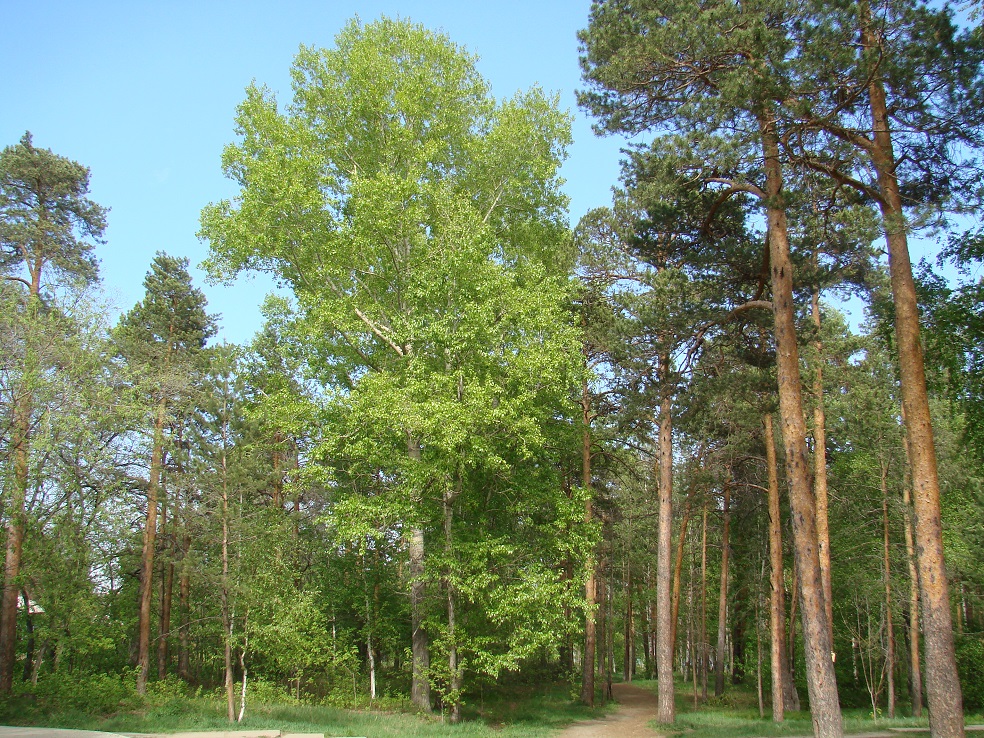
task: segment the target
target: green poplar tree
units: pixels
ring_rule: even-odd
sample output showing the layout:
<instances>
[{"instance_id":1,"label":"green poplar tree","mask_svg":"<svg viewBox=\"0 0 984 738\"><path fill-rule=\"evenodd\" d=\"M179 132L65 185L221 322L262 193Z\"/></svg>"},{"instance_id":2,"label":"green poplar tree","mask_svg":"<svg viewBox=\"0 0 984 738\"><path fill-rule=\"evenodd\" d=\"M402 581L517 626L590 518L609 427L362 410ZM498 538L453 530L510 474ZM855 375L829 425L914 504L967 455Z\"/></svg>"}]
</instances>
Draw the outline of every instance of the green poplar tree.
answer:
<instances>
[{"instance_id":1,"label":"green poplar tree","mask_svg":"<svg viewBox=\"0 0 984 738\"><path fill-rule=\"evenodd\" d=\"M428 494L453 507L461 458L469 435L481 436L504 419L533 431L522 414L563 384L574 333L563 318L565 206L557 172L569 139L569 119L538 89L499 103L492 99L470 56L445 38L410 23L384 19L368 25L352 22L338 35L334 50L302 48L293 65L294 99L282 112L271 92L251 86L236 118L241 142L225 149L223 168L242 188L237 200L209 206L202 213L202 234L212 245L209 265L215 275L228 277L248 268L269 272L291 287L320 361L321 376L390 453L399 445L403 459L395 471L405 497L403 534L409 561L413 669L412 702L429 712L429 637L424 618L426 587L425 536L431 511Z\"/></svg>"}]
</instances>

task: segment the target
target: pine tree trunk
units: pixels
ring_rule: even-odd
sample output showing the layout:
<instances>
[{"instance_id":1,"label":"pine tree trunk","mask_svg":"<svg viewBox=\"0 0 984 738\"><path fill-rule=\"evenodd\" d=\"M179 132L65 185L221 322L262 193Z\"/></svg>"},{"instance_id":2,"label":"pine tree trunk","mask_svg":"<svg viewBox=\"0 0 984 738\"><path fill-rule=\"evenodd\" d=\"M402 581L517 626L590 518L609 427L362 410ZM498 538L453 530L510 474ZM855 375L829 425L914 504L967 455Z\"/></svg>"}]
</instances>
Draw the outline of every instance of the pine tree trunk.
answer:
<instances>
[{"instance_id":1,"label":"pine tree trunk","mask_svg":"<svg viewBox=\"0 0 984 738\"><path fill-rule=\"evenodd\" d=\"M702 514L701 557L701 625L700 637L701 661L701 678L702 682L701 693L703 701L708 700L708 680L709 664L707 618L707 520L708 514L706 501L705 501Z\"/></svg>"},{"instance_id":2,"label":"pine tree trunk","mask_svg":"<svg viewBox=\"0 0 984 738\"><path fill-rule=\"evenodd\" d=\"M782 192L783 187L778 138L774 120L763 110L759 118L766 180L765 187L778 375L780 412L786 457L795 559L799 574L807 681L815 736L819 738L841 738L843 729L832 658L832 647L824 597L819 557L815 500L808 461L792 289L793 276L789 250L788 231Z\"/></svg>"},{"instance_id":3,"label":"pine tree trunk","mask_svg":"<svg viewBox=\"0 0 984 738\"><path fill-rule=\"evenodd\" d=\"M948 585L943 551L940 497L937 463L920 340L919 313L908 248L905 218L895 169L896 165L884 86L879 77L872 76L868 89L874 140L869 151L877 176L881 196L880 205L888 248L890 277L895 311L895 331L898 350L901 392L914 491L915 540L923 616L926 657L926 681L932 738L963 738L964 730L961 688L957 671ZM861 3L861 44L875 54L880 46L867 3Z\"/></svg>"},{"instance_id":4,"label":"pine tree trunk","mask_svg":"<svg viewBox=\"0 0 984 738\"><path fill-rule=\"evenodd\" d=\"M673 660L673 640L674 632L671 593L672 522L672 466L673 462L672 443L672 400L668 388L664 391L660 411L659 443L660 475L657 553L657 664L658 688L657 723L670 725L675 719ZM659 360L662 371L661 381L668 382L669 357L665 355Z\"/></svg>"},{"instance_id":5,"label":"pine tree trunk","mask_svg":"<svg viewBox=\"0 0 984 738\"><path fill-rule=\"evenodd\" d=\"M158 403L153 436L153 445L147 495L147 507L144 531L142 557L142 574L140 584L140 599L138 621L138 648L136 689L138 694L145 694L150 662L150 641L151 609L153 590L153 575L157 533L157 507L163 460L163 430L166 413L166 400L162 397Z\"/></svg>"},{"instance_id":6,"label":"pine tree trunk","mask_svg":"<svg viewBox=\"0 0 984 738\"><path fill-rule=\"evenodd\" d=\"M640 605L640 615L642 635L642 641L644 652L644 659L645 679L652 679L653 659L651 649L651 640L650 635L651 623L649 615L650 611L650 604L648 600L643 598L643 590L641 586L638 593ZM648 572L645 578L646 590L649 586L649 577Z\"/></svg>"},{"instance_id":7,"label":"pine tree trunk","mask_svg":"<svg viewBox=\"0 0 984 738\"><path fill-rule=\"evenodd\" d=\"M26 499L29 480L29 452L32 406L30 394L26 391L14 403L14 410L12 442L14 473L8 520L6 528L7 536L5 556L3 597L0 606L0 694L6 695L11 693L13 686L13 676L16 660L16 638L17 604L19 588L17 580L20 572L26 524ZM32 295L30 302L32 306L38 299Z\"/></svg>"},{"instance_id":8,"label":"pine tree trunk","mask_svg":"<svg viewBox=\"0 0 984 738\"><path fill-rule=\"evenodd\" d=\"M605 581L603 576L604 560L600 559L594 575L596 612L596 642L597 646L596 657L596 674L604 684L607 667L607 637L608 619Z\"/></svg>"},{"instance_id":9,"label":"pine tree trunk","mask_svg":"<svg viewBox=\"0 0 984 738\"><path fill-rule=\"evenodd\" d=\"M812 318L818 336L814 344L816 359L814 386L815 403L814 412L814 492L816 499L816 519L821 578L829 632L829 639L833 648L833 619L830 542L828 512L828 496L824 400L823 391L823 365L824 361L823 344L819 337L821 326L821 316L819 306L819 288L814 288L811 303ZM814 261L818 257L814 251Z\"/></svg>"},{"instance_id":10,"label":"pine tree trunk","mask_svg":"<svg viewBox=\"0 0 984 738\"><path fill-rule=\"evenodd\" d=\"M633 615L633 588L631 562L627 551L626 566L626 584L625 588L626 596L624 621L623 656L623 678L624 682L630 682L633 677L634 666L633 662L634 658L633 642L634 638Z\"/></svg>"},{"instance_id":11,"label":"pine tree trunk","mask_svg":"<svg viewBox=\"0 0 984 738\"><path fill-rule=\"evenodd\" d=\"M762 590L761 580L764 579L764 573L765 563L763 559L762 566L762 573L760 576L760 584L757 590L755 612L756 652L756 680L759 715L760 719L764 719L764 701L762 667L763 663L761 624ZM773 701L775 701L775 695L773 695Z\"/></svg>"},{"instance_id":12,"label":"pine tree trunk","mask_svg":"<svg viewBox=\"0 0 984 738\"><path fill-rule=\"evenodd\" d=\"M158 645L158 678L163 681L166 677L169 660L169 639L174 576L173 545L171 545L171 553L164 563L164 571L161 579L160 606L161 610ZM167 529L167 508L162 503L160 528L163 536ZM169 544L173 536L168 536L167 540ZM172 530L174 526L172 521Z\"/></svg>"},{"instance_id":13,"label":"pine tree trunk","mask_svg":"<svg viewBox=\"0 0 984 738\"><path fill-rule=\"evenodd\" d=\"M596 595L595 557L591 555L586 563L587 575L585 586L586 607L585 612L585 632L584 653L582 661L582 678L581 701L592 708L595 702L595 681L596 635L599 612ZM582 483L585 495L584 523L587 527L593 522L590 421L591 423L589 386L584 382L582 386Z\"/></svg>"},{"instance_id":14,"label":"pine tree trunk","mask_svg":"<svg viewBox=\"0 0 984 738\"><path fill-rule=\"evenodd\" d=\"M181 571L179 575L179 602L180 624L178 664L178 675L186 682L190 681L191 676L190 667L190 650L189 639L190 617L190 574L188 570L188 564L186 559L189 553L191 544L191 537L185 533L182 548L183 557Z\"/></svg>"},{"instance_id":15,"label":"pine tree trunk","mask_svg":"<svg viewBox=\"0 0 984 738\"><path fill-rule=\"evenodd\" d=\"M424 574L425 570L424 551L424 531L422 527L415 527L410 530L409 548L409 568L411 592L410 596L412 636L412 667L411 702L418 709L426 713L431 712L429 675L429 645L428 636L423 624L423 612L425 592ZM421 447L418 439L410 438L408 442L408 456L417 463L421 462Z\"/></svg>"},{"instance_id":16,"label":"pine tree trunk","mask_svg":"<svg viewBox=\"0 0 984 738\"><path fill-rule=\"evenodd\" d=\"M910 511L910 494L907 480L903 486L904 529L910 585L909 624L910 644L910 672L912 713L914 717L922 717L922 681L920 661L919 585L915 557L914 544Z\"/></svg>"},{"instance_id":17,"label":"pine tree trunk","mask_svg":"<svg viewBox=\"0 0 984 738\"><path fill-rule=\"evenodd\" d=\"M672 620L673 632L671 640L675 648L679 619L680 596L681 590L682 568L687 533L691 511L689 495L681 521L675 560L673 579L673 611Z\"/></svg>"},{"instance_id":18,"label":"pine tree trunk","mask_svg":"<svg viewBox=\"0 0 984 738\"><path fill-rule=\"evenodd\" d=\"M890 565L890 548L888 502L888 487L887 483L888 463L883 460L881 466L881 479L883 526L883 559L886 617L886 668L887 690L887 712L889 718L895 718L895 641L893 623Z\"/></svg>"},{"instance_id":19,"label":"pine tree trunk","mask_svg":"<svg viewBox=\"0 0 984 738\"><path fill-rule=\"evenodd\" d=\"M721 697L724 692L724 676L726 656L727 609L728 595L729 561L730 496L730 476L725 480L723 494L723 521L721 547L722 545L719 597L718 616L717 647L715 661L715 697Z\"/></svg>"},{"instance_id":20,"label":"pine tree trunk","mask_svg":"<svg viewBox=\"0 0 984 738\"><path fill-rule=\"evenodd\" d=\"M606 634L605 655L605 673L604 692L606 701L614 700L612 686L615 667L614 656L614 641L615 627L613 590L610 576L605 583L606 618L609 624Z\"/></svg>"},{"instance_id":21,"label":"pine tree trunk","mask_svg":"<svg viewBox=\"0 0 984 738\"><path fill-rule=\"evenodd\" d=\"M788 662L785 656L785 601L783 574L780 507L776 456L772 417L770 413L765 413L764 420L769 489L769 545L771 569L770 582L771 587L770 610L771 658L772 682L772 706L773 722L784 722L785 700L785 680L781 677L788 668Z\"/></svg>"}]
</instances>

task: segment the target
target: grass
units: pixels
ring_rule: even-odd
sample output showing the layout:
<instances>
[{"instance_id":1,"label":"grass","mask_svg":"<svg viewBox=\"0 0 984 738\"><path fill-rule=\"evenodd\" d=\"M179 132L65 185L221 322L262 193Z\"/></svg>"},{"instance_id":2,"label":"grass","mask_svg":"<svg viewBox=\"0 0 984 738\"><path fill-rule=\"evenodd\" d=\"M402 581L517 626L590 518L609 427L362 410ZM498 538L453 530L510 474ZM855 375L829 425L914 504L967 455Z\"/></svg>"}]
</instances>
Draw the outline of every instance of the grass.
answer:
<instances>
[{"instance_id":1,"label":"grass","mask_svg":"<svg viewBox=\"0 0 984 738\"><path fill-rule=\"evenodd\" d=\"M765 717L760 717L754 686L729 685L721 699L712 697L694 708L692 685L678 682L676 686L676 721L670 726L659 725L653 721L649 726L666 736L685 736L689 738L767 738L787 736L812 736L813 730L810 712L787 712L784 723L774 723L771 718L771 709L767 701L765 708ZM843 709L845 734L873 732L899 727L910 728L926 728L929 736L927 718L898 717L891 719L881 717L873 721L870 710ZM653 680L636 680L633 684L656 692L658 684ZM967 724L983 721L979 715L967 715ZM919 738L924 733L906 733L914 738Z\"/></svg>"},{"instance_id":2,"label":"grass","mask_svg":"<svg viewBox=\"0 0 984 738\"><path fill-rule=\"evenodd\" d=\"M466 699L463 723L456 725L444 722L440 716L426 716L397 711L348 710L334 707L299 704L248 705L246 716L241 724L231 726L225 716L225 703L206 697L171 696L157 704L107 715L92 715L79 708L42 711L28 701L10 701L0 713L1 723L133 733L167 733L171 732L275 729L287 732L323 733L327 736L369 736L373 738L386 738L398 736L472 738L531 738L551 735L574 721L598 716L603 710L591 710L572 701L569 684L551 684L536 686L517 686L471 695Z\"/></svg>"}]
</instances>

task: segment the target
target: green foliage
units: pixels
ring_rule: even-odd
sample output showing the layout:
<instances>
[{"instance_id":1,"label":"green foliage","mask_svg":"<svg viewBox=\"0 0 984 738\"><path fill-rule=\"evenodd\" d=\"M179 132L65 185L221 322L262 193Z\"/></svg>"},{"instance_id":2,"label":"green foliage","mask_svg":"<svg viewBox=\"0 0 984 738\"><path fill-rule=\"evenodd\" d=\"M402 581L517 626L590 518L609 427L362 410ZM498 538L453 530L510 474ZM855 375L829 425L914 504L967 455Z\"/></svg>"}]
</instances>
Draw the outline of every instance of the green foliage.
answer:
<instances>
[{"instance_id":1,"label":"green foliage","mask_svg":"<svg viewBox=\"0 0 984 738\"><path fill-rule=\"evenodd\" d=\"M46 266L66 282L84 286L97 280L97 263L92 252L106 228L106 209L89 199L89 169L51 151L34 147L31 134L27 131L17 145L5 147L0 154L0 273L25 284L32 294L37 294L43 282L42 271ZM22 268L27 270L28 280L15 274Z\"/></svg>"},{"instance_id":2,"label":"green foliage","mask_svg":"<svg viewBox=\"0 0 984 738\"><path fill-rule=\"evenodd\" d=\"M964 704L967 709L981 710L984 706L984 642L979 634L969 634L956 639L956 654Z\"/></svg>"},{"instance_id":3,"label":"green foliage","mask_svg":"<svg viewBox=\"0 0 984 738\"><path fill-rule=\"evenodd\" d=\"M67 712L74 711L89 715L105 715L135 709L143 704L143 699L136 692L134 675L128 671L121 673L83 673L62 671L44 675L36 685L25 683L18 685L22 694L34 696L31 700L34 709L42 713Z\"/></svg>"}]
</instances>

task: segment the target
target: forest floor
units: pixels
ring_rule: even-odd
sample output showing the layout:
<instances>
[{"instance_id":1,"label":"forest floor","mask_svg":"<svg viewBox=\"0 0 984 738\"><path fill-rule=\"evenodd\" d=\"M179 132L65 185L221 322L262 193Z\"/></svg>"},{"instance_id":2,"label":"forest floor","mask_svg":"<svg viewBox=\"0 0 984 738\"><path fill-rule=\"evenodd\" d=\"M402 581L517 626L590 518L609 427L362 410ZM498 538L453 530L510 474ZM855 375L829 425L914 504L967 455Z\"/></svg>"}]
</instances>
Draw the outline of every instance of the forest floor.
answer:
<instances>
[{"instance_id":1,"label":"forest floor","mask_svg":"<svg viewBox=\"0 0 984 738\"><path fill-rule=\"evenodd\" d=\"M559 733L557 738L649 738L660 735L647 726L655 714L657 703L657 697L653 692L628 683L614 683L612 687L613 694L619 705L617 710L603 718L575 723Z\"/></svg>"}]
</instances>

